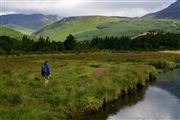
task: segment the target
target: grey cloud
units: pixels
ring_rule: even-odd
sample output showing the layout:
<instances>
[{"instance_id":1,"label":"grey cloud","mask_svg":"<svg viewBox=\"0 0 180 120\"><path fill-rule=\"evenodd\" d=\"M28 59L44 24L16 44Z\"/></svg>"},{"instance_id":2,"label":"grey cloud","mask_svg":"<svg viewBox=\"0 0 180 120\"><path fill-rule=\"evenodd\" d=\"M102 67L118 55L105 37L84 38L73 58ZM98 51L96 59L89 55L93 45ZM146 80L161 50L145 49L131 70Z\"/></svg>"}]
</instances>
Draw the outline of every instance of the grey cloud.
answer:
<instances>
[{"instance_id":1,"label":"grey cloud","mask_svg":"<svg viewBox=\"0 0 180 120\"><path fill-rule=\"evenodd\" d=\"M61 16L68 16L89 15L99 15L120 16L125 16L136 17L144 15L148 13L154 12L162 9L166 7L175 1L176 0L168 0L170 1L164 0L114 0L80 0L80 3L75 5L69 5L71 4L65 2L65 0L51 0L52 1L44 0L2 0L1 6L2 6L1 14L4 13L8 13L12 12L19 13L24 13L29 14L34 13L53 14L57 14ZM64 3L59 2L64 1Z\"/></svg>"}]
</instances>

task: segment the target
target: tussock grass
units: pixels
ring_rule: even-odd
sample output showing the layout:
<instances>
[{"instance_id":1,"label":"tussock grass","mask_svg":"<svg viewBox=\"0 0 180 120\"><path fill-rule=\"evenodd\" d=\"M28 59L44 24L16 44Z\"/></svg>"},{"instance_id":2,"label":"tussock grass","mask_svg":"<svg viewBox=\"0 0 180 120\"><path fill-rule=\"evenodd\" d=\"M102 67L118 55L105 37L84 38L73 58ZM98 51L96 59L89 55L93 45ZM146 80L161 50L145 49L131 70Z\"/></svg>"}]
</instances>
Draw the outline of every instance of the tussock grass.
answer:
<instances>
[{"instance_id":1,"label":"tussock grass","mask_svg":"<svg viewBox=\"0 0 180 120\"><path fill-rule=\"evenodd\" d=\"M132 62L139 54L138 61L142 61L143 58L149 59L149 56L144 53L130 53L124 54L116 53L112 54L108 53L97 53L91 54L82 54L76 55L72 54L50 55L38 55L26 56L14 57L10 56L7 58L0 57L0 62L0 109L0 119L17 120L25 119L42 120L67 119L68 116L73 116L99 110L104 104L112 101L118 98L120 95L128 93L129 90L136 90L140 86L144 86L151 77L155 76L156 72L156 69L150 65L146 65L145 66L146 62ZM52 73L51 75L49 84L45 87L44 82L40 74L40 70L43 60L48 60L52 69ZM172 58L175 56L169 56L168 58ZM121 56L126 56L126 60L124 57ZM113 61L109 61L110 58Z\"/></svg>"}]
</instances>

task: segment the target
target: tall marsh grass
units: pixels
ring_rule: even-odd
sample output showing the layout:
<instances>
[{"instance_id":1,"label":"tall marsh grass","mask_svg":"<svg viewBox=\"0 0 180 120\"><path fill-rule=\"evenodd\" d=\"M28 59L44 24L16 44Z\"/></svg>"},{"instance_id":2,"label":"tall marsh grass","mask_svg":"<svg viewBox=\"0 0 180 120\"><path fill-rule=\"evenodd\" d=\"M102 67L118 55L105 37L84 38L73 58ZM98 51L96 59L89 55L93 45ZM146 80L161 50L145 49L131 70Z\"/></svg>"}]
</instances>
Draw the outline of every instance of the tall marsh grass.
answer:
<instances>
[{"instance_id":1,"label":"tall marsh grass","mask_svg":"<svg viewBox=\"0 0 180 120\"><path fill-rule=\"evenodd\" d=\"M100 54L100 56L94 57L100 53L97 54L82 55L39 55L14 57L4 58L0 58L0 119L5 120L27 120L31 119L36 120L60 120L67 119L68 116L72 116L94 111L98 111L104 104L112 101L118 98L120 95L125 94L130 90L138 89L138 86L144 86L150 78L156 74L156 69L150 65L145 65L145 63L137 62L123 62L125 58L121 56L109 54L107 55ZM43 60L48 60L50 64L52 71L49 84L45 87L43 79L40 74L40 70ZM128 56L128 59L135 58ZM108 61L111 57L112 61Z\"/></svg>"}]
</instances>

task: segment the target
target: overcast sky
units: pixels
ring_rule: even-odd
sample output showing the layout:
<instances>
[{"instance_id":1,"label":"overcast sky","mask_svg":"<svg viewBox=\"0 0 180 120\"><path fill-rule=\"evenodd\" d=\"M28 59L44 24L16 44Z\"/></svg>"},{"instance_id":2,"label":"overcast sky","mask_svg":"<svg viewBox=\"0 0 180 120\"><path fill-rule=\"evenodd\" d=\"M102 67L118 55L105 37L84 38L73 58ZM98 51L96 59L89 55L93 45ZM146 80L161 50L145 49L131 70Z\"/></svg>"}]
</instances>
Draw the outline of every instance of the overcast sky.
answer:
<instances>
[{"instance_id":1,"label":"overcast sky","mask_svg":"<svg viewBox=\"0 0 180 120\"><path fill-rule=\"evenodd\" d=\"M0 0L1 12L0 14L20 13L27 14L37 13L48 14L56 14L60 16L71 16L90 15L97 15L118 16L139 17L148 13L155 12L167 7L168 6L172 3L176 1L177 0Z\"/></svg>"}]
</instances>

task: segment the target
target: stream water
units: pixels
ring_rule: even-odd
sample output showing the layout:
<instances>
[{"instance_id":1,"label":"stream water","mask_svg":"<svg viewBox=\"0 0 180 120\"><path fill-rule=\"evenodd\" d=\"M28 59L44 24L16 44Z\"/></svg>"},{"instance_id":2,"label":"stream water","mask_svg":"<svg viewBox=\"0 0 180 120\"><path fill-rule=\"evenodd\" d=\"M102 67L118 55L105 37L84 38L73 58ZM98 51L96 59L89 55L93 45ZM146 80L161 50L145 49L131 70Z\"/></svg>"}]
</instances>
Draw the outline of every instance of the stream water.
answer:
<instances>
[{"instance_id":1,"label":"stream water","mask_svg":"<svg viewBox=\"0 0 180 120\"><path fill-rule=\"evenodd\" d=\"M98 113L89 116L87 115L77 119L78 120L180 120L180 69L174 69L176 70L165 73L158 74L157 81L148 87L136 92L134 92L126 96L121 98L117 101L106 106L103 110Z\"/></svg>"}]
</instances>

